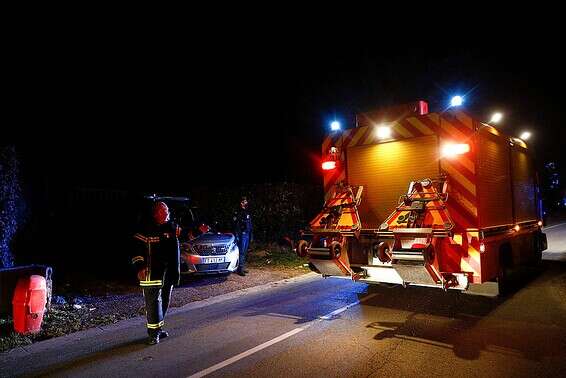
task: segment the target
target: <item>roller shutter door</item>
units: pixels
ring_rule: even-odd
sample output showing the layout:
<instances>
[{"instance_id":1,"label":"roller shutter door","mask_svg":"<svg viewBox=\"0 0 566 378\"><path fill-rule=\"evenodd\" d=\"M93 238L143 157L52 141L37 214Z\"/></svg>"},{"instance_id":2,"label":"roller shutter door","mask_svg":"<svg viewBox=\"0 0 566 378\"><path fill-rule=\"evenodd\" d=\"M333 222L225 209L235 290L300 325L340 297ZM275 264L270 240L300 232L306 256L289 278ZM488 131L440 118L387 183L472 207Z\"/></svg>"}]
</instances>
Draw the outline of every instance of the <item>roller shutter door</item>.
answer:
<instances>
[{"instance_id":1,"label":"roller shutter door","mask_svg":"<svg viewBox=\"0 0 566 378\"><path fill-rule=\"evenodd\" d=\"M407 192L410 181L426 178L436 178L439 174L438 151L438 144L436 135L428 136L378 144L352 147L347 150L347 180L352 185L364 185L364 190L360 212L363 228L377 228L391 213L397 205L400 196Z\"/></svg>"},{"instance_id":2,"label":"roller shutter door","mask_svg":"<svg viewBox=\"0 0 566 378\"><path fill-rule=\"evenodd\" d=\"M512 201L512 197L510 193L511 188L509 143L507 139L499 137L487 132L480 132L479 137L480 142L479 147L478 191L480 208L479 210L480 227L489 227L513 224Z\"/></svg>"},{"instance_id":3,"label":"roller shutter door","mask_svg":"<svg viewBox=\"0 0 566 378\"><path fill-rule=\"evenodd\" d=\"M526 152L519 147L513 147L511 150L513 193L514 206L516 222L532 221L537 219L536 193L534 168L532 160Z\"/></svg>"}]
</instances>

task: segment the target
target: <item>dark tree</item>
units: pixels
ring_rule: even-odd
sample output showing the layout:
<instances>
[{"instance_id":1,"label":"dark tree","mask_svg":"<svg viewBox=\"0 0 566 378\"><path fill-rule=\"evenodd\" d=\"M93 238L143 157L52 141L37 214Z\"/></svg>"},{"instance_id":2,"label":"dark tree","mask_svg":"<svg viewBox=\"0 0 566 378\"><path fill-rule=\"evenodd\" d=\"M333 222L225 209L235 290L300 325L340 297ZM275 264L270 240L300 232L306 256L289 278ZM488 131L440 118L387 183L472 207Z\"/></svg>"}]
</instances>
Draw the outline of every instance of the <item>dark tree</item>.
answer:
<instances>
[{"instance_id":1,"label":"dark tree","mask_svg":"<svg viewBox=\"0 0 566 378\"><path fill-rule=\"evenodd\" d=\"M18 227L19 210L18 207L21 197L21 191L18 174L18 162L14 146L8 146L6 147L0 147L0 267L10 267L14 265L14 258L10 246Z\"/></svg>"}]
</instances>

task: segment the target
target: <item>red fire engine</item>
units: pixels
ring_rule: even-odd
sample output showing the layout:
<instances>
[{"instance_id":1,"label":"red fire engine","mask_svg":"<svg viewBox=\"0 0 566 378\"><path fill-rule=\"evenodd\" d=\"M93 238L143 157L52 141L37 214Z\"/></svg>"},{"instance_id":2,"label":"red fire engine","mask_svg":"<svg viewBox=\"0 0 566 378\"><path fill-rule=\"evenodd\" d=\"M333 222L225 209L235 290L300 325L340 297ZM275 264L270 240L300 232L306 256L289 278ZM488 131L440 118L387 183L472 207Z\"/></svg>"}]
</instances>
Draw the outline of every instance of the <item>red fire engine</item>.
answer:
<instances>
[{"instance_id":1,"label":"red fire engine","mask_svg":"<svg viewBox=\"0 0 566 378\"><path fill-rule=\"evenodd\" d=\"M546 236L541 231L541 203L534 163L525 141L510 137L488 124L479 121L459 108L429 114L426 102L420 101L412 104L358 114L355 128L334 132L324 140L322 169L324 173L325 203L323 209L310 224L310 230L298 244L297 253L308 256L311 268L325 276L342 276L369 283L387 283L467 290L490 281L502 285L510 268L524 264L537 264L546 245Z\"/></svg>"}]
</instances>

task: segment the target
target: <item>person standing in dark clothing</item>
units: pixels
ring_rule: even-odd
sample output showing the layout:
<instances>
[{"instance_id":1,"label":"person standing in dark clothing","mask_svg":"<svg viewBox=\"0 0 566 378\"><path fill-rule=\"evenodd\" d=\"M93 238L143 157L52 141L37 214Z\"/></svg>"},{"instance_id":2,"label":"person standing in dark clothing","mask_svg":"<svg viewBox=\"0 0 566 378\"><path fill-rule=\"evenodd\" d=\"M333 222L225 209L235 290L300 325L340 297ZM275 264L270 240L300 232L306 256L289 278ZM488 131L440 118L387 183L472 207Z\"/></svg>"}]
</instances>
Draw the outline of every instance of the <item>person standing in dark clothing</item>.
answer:
<instances>
[{"instance_id":1,"label":"person standing in dark clothing","mask_svg":"<svg viewBox=\"0 0 566 378\"><path fill-rule=\"evenodd\" d=\"M156 202L153 208L153 221L141 232L134 235L139 242L138 253L131 260L137 269L139 282L144 294L147 320L147 329L149 336L148 344L153 345L159 343L160 339L168 336L167 332L163 330L164 320L170 301L173 285L178 285L180 280L180 253L178 236L180 232L180 227L171 221L168 206L163 202Z\"/></svg>"},{"instance_id":2,"label":"person standing in dark clothing","mask_svg":"<svg viewBox=\"0 0 566 378\"><path fill-rule=\"evenodd\" d=\"M252 223L251 216L248 210L248 202L246 197L242 197L239 208L235 211L233 219L234 226L233 227L234 233L237 239L239 251L239 264L237 272L240 276L245 276L248 272L245 268L246 256L250 241L252 237Z\"/></svg>"}]
</instances>

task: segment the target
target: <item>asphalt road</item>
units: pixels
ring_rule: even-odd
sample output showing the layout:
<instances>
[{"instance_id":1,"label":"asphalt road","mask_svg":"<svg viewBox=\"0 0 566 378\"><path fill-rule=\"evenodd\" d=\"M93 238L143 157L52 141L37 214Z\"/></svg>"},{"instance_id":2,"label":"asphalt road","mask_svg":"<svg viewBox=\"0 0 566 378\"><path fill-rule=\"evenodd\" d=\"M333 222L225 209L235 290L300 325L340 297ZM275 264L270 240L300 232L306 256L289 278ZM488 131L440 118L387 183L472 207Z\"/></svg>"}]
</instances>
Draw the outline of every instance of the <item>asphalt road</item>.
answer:
<instances>
[{"instance_id":1,"label":"asphalt road","mask_svg":"<svg viewBox=\"0 0 566 378\"><path fill-rule=\"evenodd\" d=\"M546 233L548 242L548 249L543 252L543 258L550 260L557 260L566 261L566 223L561 223L559 224L553 225L545 228L544 231Z\"/></svg>"},{"instance_id":2,"label":"asphalt road","mask_svg":"<svg viewBox=\"0 0 566 378\"><path fill-rule=\"evenodd\" d=\"M327 376L420 376L498 376L511 377L566 376L566 224L547 228L549 247L541 267L524 273L514 294L498 299L446 293L435 289L370 286L341 279L325 279L311 275L294 280L193 305L169 315L165 324L171 335L155 347L144 346L143 320L131 321L40 343L0 356L0 375L106 376L165 376L169 377L210 376L251 376L256 377Z\"/></svg>"}]
</instances>

